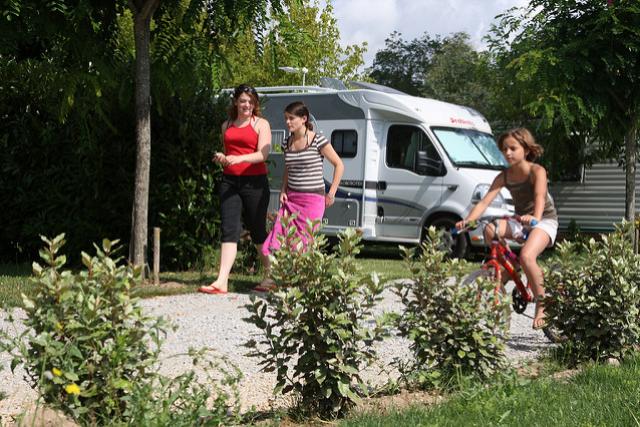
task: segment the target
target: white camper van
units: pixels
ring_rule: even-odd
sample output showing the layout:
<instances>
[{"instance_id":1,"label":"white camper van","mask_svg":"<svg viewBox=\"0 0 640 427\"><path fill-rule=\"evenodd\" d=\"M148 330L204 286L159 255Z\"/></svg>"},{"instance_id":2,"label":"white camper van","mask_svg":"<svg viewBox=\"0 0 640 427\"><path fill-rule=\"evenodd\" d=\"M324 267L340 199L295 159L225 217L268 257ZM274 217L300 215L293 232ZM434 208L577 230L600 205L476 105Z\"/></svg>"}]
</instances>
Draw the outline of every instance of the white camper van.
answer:
<instances>
[{"instance_id":1,"label":"white camper van","mask_svg":"<svg viewBox=\"0 0 640 427\"><path fill-rule=\"evenodd\" d=\"M338 88L322 87L258 87L263 113L271 125L273 138L269 169L272 192L270 211L278 208L284 160L278 148L288 134L283 115L284 108L293 101L303 101L310 109L315 127L328 138L345 165L345 171L333 206L326 210L323 220L323 233L333 236L346 227L361 228L364 241L418 243L424 238L425 228L431 225L448 230L468 212L472 204L484 195L497 173L508 165L494 142L487 119L473 109L434 100L411 96L387 87L366 83L353 83L358 89L347 89L338 82ZM464 235L454 238L446 232L445 236L454 256L464 256L471 246L484 246L481 230L477 230L469 236ZM513 215L513 203L507 190L503 190L487 211L487 215ZM333 170L326 164L325 181L331 182Z\"/></svg>"}]
</instances>

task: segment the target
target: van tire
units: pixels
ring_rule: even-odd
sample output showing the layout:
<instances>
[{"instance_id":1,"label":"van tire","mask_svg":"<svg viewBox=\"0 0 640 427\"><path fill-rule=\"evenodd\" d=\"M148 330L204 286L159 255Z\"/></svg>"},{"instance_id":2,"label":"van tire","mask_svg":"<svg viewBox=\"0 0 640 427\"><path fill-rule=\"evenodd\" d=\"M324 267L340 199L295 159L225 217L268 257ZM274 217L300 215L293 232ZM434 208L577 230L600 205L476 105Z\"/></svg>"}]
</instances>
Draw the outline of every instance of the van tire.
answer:
<instances>
[{"instance_id":1,"label":"van tire","mask_svg":"<svg viewBox=\"0 0 640 427\"><path fill-rule=\"evenodd\" d=\"M443 249L453 258L458 258L463 259L468 255L469 247L469 243L467 233L461 233L456 236L452 236L450 230L455 227L455 223L459 220L450 216L442 216L434 219L423 229L423 240L428 237L427 229L429 226L433 226L439 230L443 230Z\"/></svg>"}]
</instances>

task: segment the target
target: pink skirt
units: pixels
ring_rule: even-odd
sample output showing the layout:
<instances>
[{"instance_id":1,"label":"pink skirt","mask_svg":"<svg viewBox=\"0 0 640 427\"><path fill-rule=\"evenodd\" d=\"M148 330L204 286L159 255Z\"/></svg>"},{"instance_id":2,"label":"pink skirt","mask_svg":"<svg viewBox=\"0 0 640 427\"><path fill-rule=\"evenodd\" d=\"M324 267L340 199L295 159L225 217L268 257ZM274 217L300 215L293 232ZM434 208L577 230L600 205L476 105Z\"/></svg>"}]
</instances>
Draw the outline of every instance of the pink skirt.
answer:
<instances>
[{"instance_id":1,"label":"pink skirt","mask_svg":"<svg viewBox=\"0 0 640 427\"><path fill-rule=\"evenodd\" d=\"M314 220L321 220L323 216L325 208L325 197L320 194L288 191L287 196L288 200L282 205L277 214L272 230L267 237L262 247L262 251L264 255L268 255L272 252L280 248L279 236L285 233L282 226L281 218L293 214L297 214L292 223L296 229L296 234L305 246L309 242L310 238L306 230L306 223L307 219ZM321 225L318 223L316 229Z\"/></svg>"}]
</instances>

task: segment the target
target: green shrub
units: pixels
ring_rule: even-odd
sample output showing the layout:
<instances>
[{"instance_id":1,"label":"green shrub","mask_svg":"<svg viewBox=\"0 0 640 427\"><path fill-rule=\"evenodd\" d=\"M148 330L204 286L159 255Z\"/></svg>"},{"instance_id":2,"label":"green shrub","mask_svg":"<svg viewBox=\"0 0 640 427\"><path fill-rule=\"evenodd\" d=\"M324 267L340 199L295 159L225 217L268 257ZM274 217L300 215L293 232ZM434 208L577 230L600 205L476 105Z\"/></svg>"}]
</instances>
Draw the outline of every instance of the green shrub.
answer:
<instances>
[{"instance_id":1,"label":"green shrub","mask_svg":"<svg viewBox=\"0 0 640 427\"><path fill-rule=\"evenodd\" d=\"M592 239L581 245L586 255L580 263L576 262L575 250L577 245L568 241L557 246L558 262L545 274L545 287L548 295L545 301L547 321L567 338L563 344L568 360L572 363L588 360L606 359L612 357L620 359L629 354L640 338L640 257L634 253L630 236L631 228L629 222L616 227L614 232L608 235L602 235L599 241Z\"/></svg>"},{"instance_id":2,"label":"green shrub","mask_svg":"<svg viewBox=\"0 0 640 427\"><path fill-rule=\"evenodd\" d=\"M242 235L238 245L237 256L232 269L233 273L252 275L257 273L261 269L262 265L256 248L247 230Z\"/></svg>"},{"instance_id":3,"label":"green shrub","mask_svg":"<svg viewBox=\"0 0 640 427\"><path fill-rule=\"evenodd\" d=\"M164 211L159 212L157 220L159 226L162 230L161 242L162 246L161 250L163 265L181 269L187 269L203 266L214 245L218 245L217 238L219 231L219 201L216 184L217 177L213 172L202 167L202 171L193 171L193 176L180 177L163 185L158 194L167 195L172 199L163 204Z\"/></svg>"},{"instance_id":4,"label":"green shrub","mask_svg":"<svg viewBox=\"0 0 640 427\"><path fill-rule=\"evenodd\" d=\"M337 246L332 254L325 254L326 238L313 230L310 222L307 231L313 238L306 248L302 248L293 228L289 226L289 219L282 222L288 232L286 236L281 236L282 248L273 254L271 274L278 287L278 291L267 294L264 299L252 297L251 303L246 306L250 314L248 320L262 330L266 350L258 349L252 355L262 358L261 364L265 372L277 371L277 384L273 393L295 392L298 398L299 408L305 416L333 417L343 415L358 398L362 390L361 369L375 358L373 343L382 339L385 325L378 319L371 325L374 305L380 300L383 287L375 273L364 277L359 271L355 258L360 249L360 235L352 228L340 234Z\"/></svg>"},{"instance_id":5,"label":"green shrub","mask_svg":"<svg viewBox=\"0 0 640 427\"><path fill-rule=\"evenodd\" d=\"M198 366L202 372L198 375L192 369L172 379L155 373L149 381L133 382L131 391L127 397L126 408L121 424L132 426L154 426L189 427L197 425L212 426L234 424L238 424L240 420L240 399L237 384L242 376L241 372L224 358L206 349L198 351L190 351L194 366Z\"/></svg>"},{"instance_id":6,"label":"green shrub","mask_svg":"<svg viewBox=\"0 0 640 427\"><path fill-rule=\"evenodd\" d=\"M424 387L446 385L460 375L485 379L494 375L505 366L504 348L509 324L509 308L508 299L494 292L494 283L479 281L476 286L464 286L460 285L461 265L457 259L449 259L444 251L440 250L440 236L432 226L428 231L429 237L421 246L422 252L418 258L414 256L415 248L401 248L404 253L404 259L412 280L396 284L395 291L404 305L404 311L396 317L396 325L401 336L411 340L411 346L415 359L406 370L413 373L409 379Z\"/></svg>"},{"instance_id":7,"label":"green shrub","mask_svg":"<svg viewBox=\"0 0 640 427\"><path fill-rule=\"evenodd\" d=\"M187 373L175 379L167 379L158 374L158 356L166 328L164 321L144 316L137 300L131 297L130 288L139 281L139 271L111 257L118 251L113 242L105 239L94 257L82 252L82 261L87 270L76 273L63 269L67 257L57 254L64 243L64 234L52 240L42 238L48 246L40 252L46 266L33 263L35 293L34 298L22 297L27 317L24 321L27 330L14 339L0 330L0 349L12 355L11 369L20 364L24 365L28 380L46 404L61 409L83 425L124 424L137 420L136 425L166 425L153 420L172 419L174 425L187 425L194 412L207 415L219 423L226 419L226 394L220 394L212 410L206 410L204 404L211 392L192 381L191 374ZM141 419L141 407L154 409ZM217 416L222 407L225 412L225 419Z\"/></svg>"},{"instance_id":8,"label":"green shrub","mask_svg":"<svg viewBox=\"0 0 640 427\"><path fill-rule=\"evenodd\" d=\"M575 219L571 218L567 228L566 239L579 244L574 247L578 252L582 251L584 246L582 244L587 242L588 239L586 237L582 232L580 227Z\"/></svg>"}]
</instances>

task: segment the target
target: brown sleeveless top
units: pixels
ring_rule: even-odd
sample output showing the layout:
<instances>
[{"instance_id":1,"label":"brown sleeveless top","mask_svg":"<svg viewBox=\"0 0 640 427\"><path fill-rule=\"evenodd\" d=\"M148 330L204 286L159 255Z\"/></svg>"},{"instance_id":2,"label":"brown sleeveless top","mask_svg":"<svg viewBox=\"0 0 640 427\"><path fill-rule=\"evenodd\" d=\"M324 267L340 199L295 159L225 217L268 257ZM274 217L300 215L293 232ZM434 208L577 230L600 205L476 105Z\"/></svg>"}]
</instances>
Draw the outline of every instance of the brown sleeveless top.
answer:
<instances>
[{"instance_id":1,"label":"brown sleeveless top","mask_svg":"<svg viewBox=\"0 0 640 427\"><path fill-rule=\"evenodd\" d=\"M503 171L503 175L505 186L510 192L514 201L515 211L517 215L533 215L534 211L534 186L532 182L533 174L533 168L528 178L524 181L516 183L509 183L507 175L507 170ZM549 219L558 220L558 216L552 199L548 191L547 191L545 204L542 216L543 219Z\"/></svg>"}]
</instances>

